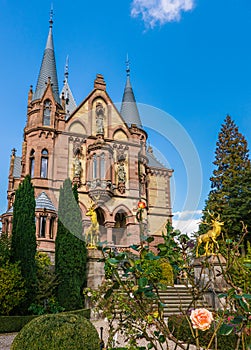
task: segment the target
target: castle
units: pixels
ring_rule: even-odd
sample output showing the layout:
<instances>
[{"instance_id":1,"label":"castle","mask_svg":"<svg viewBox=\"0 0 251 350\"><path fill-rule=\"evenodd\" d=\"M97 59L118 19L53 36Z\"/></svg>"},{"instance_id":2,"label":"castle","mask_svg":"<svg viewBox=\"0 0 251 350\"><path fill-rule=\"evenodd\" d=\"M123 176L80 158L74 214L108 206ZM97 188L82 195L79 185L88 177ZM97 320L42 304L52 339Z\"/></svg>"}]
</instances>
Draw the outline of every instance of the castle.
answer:
<instances>
[{"instance_id":1,"label":"castle","mask_svg":"<svg viewBox=\"0 0 251 350\"><path fill-rule=\"evenodd\" d=\"M90 217L86 216L90 203L94 203L100 230L100 240L117 247L126 247L140 240L140 224L136 217L139 201L147 207L143 211L144 231L159 238L165 224L172 216L170 194L170 179L173 170L165 168L155 157L151 147L147 147L147 134L142 124L131 83L129 63L126 70L126 81L120 111L116 108L107 92L105 80L101 74L97 74L92 92L77 106L68 82L68 65L66 65L63 87L60 93L57 75L53 36L53 21L51 16L49 23L49 31L35 90L31 87L28 93L27 119L25 127L21 156L17 155L13 148L10 163L7 196L8 204L7 211L1 215L2 232L10 235L12 231L13 205L16 190L26 175L30 174L35 191L36 203L36 233L38 250L46 252L53 258L55 247L55 239L57 228L57 213L59 190L66 178L77 184L79 195L79 203L82 215L83 233L90 224Z\"/></svg>"}]
</instances>

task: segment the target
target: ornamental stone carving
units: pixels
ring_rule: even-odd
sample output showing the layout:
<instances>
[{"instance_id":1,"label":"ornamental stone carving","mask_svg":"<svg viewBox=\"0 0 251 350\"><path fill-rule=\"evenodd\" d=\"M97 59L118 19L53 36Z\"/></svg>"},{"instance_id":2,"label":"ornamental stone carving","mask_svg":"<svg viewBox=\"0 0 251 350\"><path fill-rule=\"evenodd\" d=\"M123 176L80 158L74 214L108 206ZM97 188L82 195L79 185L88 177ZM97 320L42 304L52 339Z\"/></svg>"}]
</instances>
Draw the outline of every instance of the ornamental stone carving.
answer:
<instances>
[{"instance_id":1,"label":"ornamental stone carving","mask_svg":"<svg viewBox=\"0 0 251 350\"><path fill-rule=\"evenodd\" d=\"M105 111L101 103L98 103L96 107L96 134L103 135L104 133L104 115Z\"/></svg>"}]
</instances>

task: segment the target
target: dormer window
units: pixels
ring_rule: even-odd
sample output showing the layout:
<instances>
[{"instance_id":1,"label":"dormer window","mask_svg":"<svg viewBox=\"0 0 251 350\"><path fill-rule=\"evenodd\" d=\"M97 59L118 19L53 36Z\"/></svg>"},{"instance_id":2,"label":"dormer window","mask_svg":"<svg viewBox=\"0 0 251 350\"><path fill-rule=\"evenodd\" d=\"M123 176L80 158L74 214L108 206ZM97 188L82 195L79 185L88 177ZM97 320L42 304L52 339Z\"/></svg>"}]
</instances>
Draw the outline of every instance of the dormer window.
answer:
<instances>
[{"instance_id":1,"label":"dormer window","mask_svg":"<svg viewBox=\"0 0 251 350\"><path fill-rule=\"evenodd\" d=\"M42 157L41 155L41 162L40 177L43 178L47 178L48 174L48 151L45 149L43 149L41 153Z\"/></svg>"},{"instance_id":2,"label":"dormer window","mask_svg":"<svg viewBox=\"0 0 251 350\"><path fill-rule=\"evenodd\" d=\"M51 104L50 100L45 100L44 104L43 117L43 125L48 126L50 126L51 118Z\"/></svg>"},{"instance_id":3,"label":"dormer window","mask_svg":"<svg viewBox=\"0 0 251 350\"><path fill-rule=\"evenodd\" d=\"M29 172L32 179L34 176L35 159L35 152L33 148L30 153L30 167Z\"/></svg>"}]
</instances>

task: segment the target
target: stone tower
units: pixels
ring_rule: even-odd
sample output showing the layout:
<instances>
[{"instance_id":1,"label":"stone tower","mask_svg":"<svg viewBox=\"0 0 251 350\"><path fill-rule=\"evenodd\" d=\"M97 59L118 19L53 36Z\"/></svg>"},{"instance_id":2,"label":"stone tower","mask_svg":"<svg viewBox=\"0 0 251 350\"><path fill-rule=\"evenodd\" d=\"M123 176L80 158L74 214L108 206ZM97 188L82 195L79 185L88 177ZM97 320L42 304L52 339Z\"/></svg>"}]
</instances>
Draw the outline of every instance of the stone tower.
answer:
<instances>
[{"instance_id":1,"label":"stone tower","mask_svg":"<svg viewBox=\"0 0 251 350\"><path fill-rule=\"evenodd\" d=\"M140 234L144 233L159 237L167 220L171 220L170 179L173 170L165 168L155 157L151 148L147 146L147 134L143 127L131 83L129 63L127 61L126 80L120 112L114 105L107 91L105 80L101 74L96 75L93 88L87 97L77 106L68 82L68 59L66 63L64 83L60 94L59 89L53 40L53 21L51 16L49 23L49 31L35 90L31 87L28 94L27 120L24 130L24 137L21 156L16 156L16 149L12 150L10 165L8 189L7 193L8 205L6 213L2 214L2 231L11 234L12 228L13 203L15 198L15 191L25 175L30 174L35 189L36 203L36 233L39 250L47 252L53 260L55 238L57 227L57 213L59 190L66 178L70 178L78 187L80 208L82 213L83 234L90 224L90 217L86 215L91 203L95 203L95 209L100 227L99 238L120 250L140 241ZM146 205L141 226L137 220L136 216L139 200Z\"/></svg>"}]
</instances>

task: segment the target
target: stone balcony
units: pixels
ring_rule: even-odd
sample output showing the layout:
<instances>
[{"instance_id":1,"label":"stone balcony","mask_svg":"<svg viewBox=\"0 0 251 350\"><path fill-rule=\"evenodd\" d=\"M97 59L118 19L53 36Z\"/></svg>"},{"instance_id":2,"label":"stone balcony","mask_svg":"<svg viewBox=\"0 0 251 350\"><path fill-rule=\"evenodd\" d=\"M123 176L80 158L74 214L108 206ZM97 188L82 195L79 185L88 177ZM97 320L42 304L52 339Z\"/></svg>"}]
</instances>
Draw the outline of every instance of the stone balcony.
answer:
<instances>
[{"instance_id":1,"label":"stone balcony","mask_svg":"<svg viewBox=\"0 0 251 350\"><path fill-rule=\"evenodd\" d=\"M113 197L114 193L114 187L111 181L109 180L97 179L93 179L95 180L87 181L86 186L90 196L94 202L101 204L108 201L109 200Z\"/></svg>"}]
</instances>

